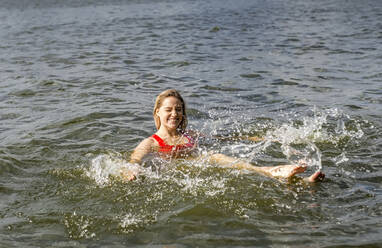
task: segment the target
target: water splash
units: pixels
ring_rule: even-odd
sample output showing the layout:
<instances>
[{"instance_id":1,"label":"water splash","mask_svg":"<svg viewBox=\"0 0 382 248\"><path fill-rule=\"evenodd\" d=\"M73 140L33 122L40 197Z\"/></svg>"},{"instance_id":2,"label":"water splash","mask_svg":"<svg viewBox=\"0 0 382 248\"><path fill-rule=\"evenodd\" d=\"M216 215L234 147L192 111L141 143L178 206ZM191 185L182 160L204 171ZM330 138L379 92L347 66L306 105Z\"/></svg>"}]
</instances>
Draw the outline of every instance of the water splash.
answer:
<instances>
[{"instance_id":1,"label":"water splash","mask_svg":"<svg viewBox=\"0 0 382 248\"><path fill-rule=\"evenodd\" d=\"M150 180L152 184L160 183L176 186L180 192L194 196L198 195L213 196L223 194L225 189L226 178L220 177L215 173L209 172L215 168L208 165L205 159L186 160L166 161L155 157L143 166L129 163L123 158L121 154L114 152L99 155L92 159L91 159L89 167L85 170L85 174L96 182L96 184L102 187L110 185L113 178L121 178L121 170L126 169L133 171L138 175L138 179L143 176L146 180ZM167 191L167 185L165 189Z\"/></svg>"},{"instance_id":2,"label":"water splash","mask_svg":"<svg viewBox=\"0 0 382 248\"><path fill-rule=\"evenodd\" d=\"M344 163L350 160L349 159L349 158L346 157L346 153L344 152L342 152L342 153L334 158L333 159L333 160L337 166L338 165Z\"/></svg>"},{"instance_id":3,"label":"water splash","mask_svg":"<svg viewBox=\"0 0 382 248\"><path fill-rule=\"evenodd\" d=\"M254 182L256 177L248 177L238 170L226 170L209 164L206 159L185 160L181 159L166 162L154 158L143 166L131 165L122 154L115 152L107 152L99 155L91 155L85 170L86 175L102 187L107 186L103 190L111 190L113 197L109 199L119 205L112 221L116 223L117 232L130 233L159 221L164 221L178 214L172 209L179 209L179 213L193 207L195 198L199 202L216 203L223 210L243 218L250 218L246 209L257 209L266 204L281 211L293 209L289 201L283 202L278 205L270 199L260 198L267 190L274 193L274 181ZM348 116L337 109L321 110L316 108L303 113L288 113L286 122L283 116L277 116L273 119L268 119L258 125L252 121L239 121L232 123L229 118L225 120L213 120L214 125L204 126L218 136L222 132L233 138L221 141L215 139L213 144L202 148L199 153L215 150L248 160L255 158L260 160L269 155L269 161L289 160L290 163L296 163L300 160L304 160L312 170L322 170L322 155L319 148L328 143L339 147L335 163L343 163L349 160L346 156L346 150L342 153L343 140L353 140L363 136L362 122ZM72 235L76 237L92 238L94 232L92 227L96 225L94 220L85 217L79 218L73 216L67 220L68 229L73 230ZM134 168L142 177L138 176L138 180L124 184L116 183L111 184L123 168ZM252 191L258 191L258 195L243 203L236 201L231 201L230 196L239 194L244 195L250 187ZM265 140L255 143L245 140L235 139L235 137L248 135L248 133L263 133ZM344 175L351 173L343 170ZM184 201L189 204L184 208ZM223 129L229 125L228 131ZM72 219L77 220L74 224Z\"/></svg>"},{"instance_id":4,"label":"water splash","mask_svg":"<svg viewBox=\"0 0 382 248\"><path fill-rule=\"evenodd\" d=\"M86 175L91 178L95 180L96 183L100 186L104 186L110 183L111 178L116 177L121 177L121 171L125 169L133 172L138 174L143 168L135 164L130 163L123 158L121 154L117 153L109 153L107 154L102 154L97 156L91 160L89 168L86 171Z\"/></svg>"},{"instance_id":5,"label":"water splash","mask_svg":"<svg viewBox=\"0 0 382 248\"><path fill-rule=\"evenodd\" d=\"M220 130L230 122L229 130L231 131L228 135L222 132L223 135L233 138L243 136L248 136L248 133L265 133L263 142L254 143L248 142L244 140L234 141L220 145L215 143L214 148L220 152L253 161L266 159L270 161L279 160L280 158L275 149L279 149L289 163L297 164L303 162L309 167L317 171L322 170L322 154L319 147L323 144L329 144L333 145L344 152L347 145L362 138L364 134L362 127L364 121L349 116L337 108L322 109L315 107L299 113L292 112L281 113L275 118L258 118L256 122L252 126L252 130L247 126L250 121L244 120L243 122L233 121L236 117L228 117L223 120L215 120L203 128L214 128L214 134L219 134Z\"/></svg>"},{"instance_id":6,"label":"water splash","mask_svg":"<svg viewBox=\"0 0 382 248\"><path fill-rule=\"evenodd\" d=\"M119 226L123 229L125 233L129 233L134 231L133 230L142 225L143 225L146 219L145 216L140 216L136 214L128 213L121 217L119 217L120 221Z\"/></svg>"},{"instance_id":7,"label":"water splash","mask_svg":"<svg viewBox=\"0 0 382 248\"><path fill-rule=\"evenodd\" d=\"M310 114L301 117L295 114L293 114L288 123L284 123L278 128L267 132L266 136L266 140L270 140L280 143L282 152L291 163L298 163L303 160L308 166L316 169L316 171L322 170L322 154L316 143L324 142L331 143L337 146L339 145L340 141L346 137L351 140L354 139L359 139L365 134L362 130L360 122L352 118L338 109L334 108L324 110L314 107ZM346 160L338 159L342 162Z\"/></svg>"},{"instance_id":8,"label":"water splash","mask_svg":"<svg viewBox=\"0 0 382 248\"><path fill-rule=\"evenodd\" d=\"M316 172L322 170L321 153L319 148L313 143L316 141L322 141L327 139L328 135L326 131L323 127L327 122L328 115L320 112L315 108L313 111L313 116L306 116L302 117L302 120L291 119L289 123L285 123L274 130L266 132L266 140L270 140L281 144L281 151L291 163L296 164L303 162L308 166L315 168ZM298 116L292 116L295 118Z\"/></svg>"},{"instance_id":9,"label":"water splash","mask_svg":"<svg viewBox=\"0 0 382 248\"><path fill-rule=\"evenodd\" d=\"M321 157L322 155L319 149L314 143L310 142L306 142L305 144L300 144L298 148L294 148L291 144L282 144L281 148L283 153L292 164L295 164L304 163L309 167L315 168L316 171L320 171L322 170L322 166Z\"/></svg>"},{"instance_id":10,"label":"water splash","mask_svg":"<svg viewBox=\"0 0 382 248\"><path fill-rule=\"evenodd\" d=\"M71 213L73 214L67 214L65 217L64 224L69 232L69 236L72 238L87 238L87 239L96 237L95 233L90 230L94 228L94 224L91 219L87 216L83 216L83 215L78 216L76 212Z\"/></svg>"},{"instance_id":11,"label":"water splash","mask_svg":"<svg viewBox=\"0 0 382 248\"><path fill-rule=\"evenodd\" d=\"M349 140L355 140L363 137L362 122L347 115L337 108L321 109L315 108L299 113L288 113L284 116L280 116L273 119L267 119L266 123L255 124L256 132L265 133L263 142L254 143L244 140L215 141L208 143L206 147L201 148L200 152L212 150L255 162L258 158L263 161L264 157L270 161L280 161L280 157L277 153L281 153L289 163L295 164L303 162L312 169L317 171L322 170L322 154L319 148L321 144L329 143L338 148L342 154L334 162L338 164L348 161L345 152ZM175 183L185 192L195 195L201 190L205 193L212 195L219 194L224 191L225 182L201 176L194 172L205 170L208 161L180 162L173 161L169 163L153 159L149 166L140 166L129 163L120 153L110 152L96 156L90 161L90 165L85 174L101 186L108 185L112 177L119 177L122 169L128 169L152 179L168 181ZM226 135L233 138L243 136L249 133L253 133L253 128L249 127L247 118L236 118L231 110L225 115L232 115L231 117L208 120L202 127L203 131L208 131L214 135ZM206 184L213 190L207 193ZM279 119L283 119L281 124L277 123ZM184 167L178 165L183 164L188 164ZM214 112L213 117L219 115ZM195 175L190 175L192 170ZM275 152L275 148L280 150Z\"/></svg>"},{"instance_id":12,"label":"water splash","mask_svg":"<svg viewBox=\"0 0 382 248\"><path fill-rule=\"evenodd\" d=\"M186 166L189 168L183 169L178 168L174 171L176 175L173 174L164 176L163 179L171 182L175 182L178 186L181 191L187 194L194 196L202 196L211 197L219 195L224 194L226 188L226 184L228 179L224 177L220 177L217 173L213 173L210 171L214 168L203 163L203 166L200 166L200 161L195 161L191 162L188 162Z\"/></svg>"}]
</instances>

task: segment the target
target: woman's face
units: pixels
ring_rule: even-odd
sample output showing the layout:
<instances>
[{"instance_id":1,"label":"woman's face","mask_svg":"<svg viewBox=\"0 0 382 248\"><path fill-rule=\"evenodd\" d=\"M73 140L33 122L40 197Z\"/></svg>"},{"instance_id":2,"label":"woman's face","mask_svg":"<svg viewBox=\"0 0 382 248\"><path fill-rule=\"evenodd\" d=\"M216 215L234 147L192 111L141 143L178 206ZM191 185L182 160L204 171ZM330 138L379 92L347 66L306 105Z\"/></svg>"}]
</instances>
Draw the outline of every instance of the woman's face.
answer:
<instances>
[{"instance_id":1,"label":"woman's face","mask_svg":"<svg viewBox=\"0 0 382 248\"><path fill-rule=\"evenodd\" d=\"M156 112L160 119L161 125L169 130L175 130L179 125L183 119L183 112L182 103L178 98L171 96L166 98L165 98L161 106Z\"/></svg>"}]
</instances>

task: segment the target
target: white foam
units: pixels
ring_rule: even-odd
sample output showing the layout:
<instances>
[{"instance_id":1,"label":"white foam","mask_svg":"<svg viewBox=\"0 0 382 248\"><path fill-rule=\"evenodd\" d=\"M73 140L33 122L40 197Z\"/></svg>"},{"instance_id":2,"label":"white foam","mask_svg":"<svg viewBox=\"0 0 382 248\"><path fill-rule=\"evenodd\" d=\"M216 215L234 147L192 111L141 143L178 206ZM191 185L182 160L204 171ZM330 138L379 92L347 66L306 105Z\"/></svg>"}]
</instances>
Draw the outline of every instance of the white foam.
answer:
<instances>
[{"instance_id":1,"label":"white foam","mask_svg":"<svg viewBox=\"0 0 382 248\"><path fill-rule=\"evenodd\" d=\"M95 180L98 185L103 186L108 185L112 176L117 177L121 177L121 170L125 169L129 170L137 174L140 172L141 168L139 165L130 163L124 159L123 159L121 155L117 153L112 153L108 154L102 154L97 156L91 160L90 165L86 173L87 176Z\"/></svg>"}]
</instances>

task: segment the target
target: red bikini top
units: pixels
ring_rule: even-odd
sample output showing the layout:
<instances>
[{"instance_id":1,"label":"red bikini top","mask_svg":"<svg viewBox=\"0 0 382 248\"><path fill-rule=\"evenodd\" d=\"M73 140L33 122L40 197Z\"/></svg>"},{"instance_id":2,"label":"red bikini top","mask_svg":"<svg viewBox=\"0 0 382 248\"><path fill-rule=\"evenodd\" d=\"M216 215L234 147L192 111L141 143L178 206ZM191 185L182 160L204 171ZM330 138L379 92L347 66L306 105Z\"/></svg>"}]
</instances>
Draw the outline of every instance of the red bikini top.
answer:
<instances>
[{"instance_id":1,"label":"red bikini top","mask_svg":"<svg viewBox=\"0 0 382 248\"><path fill-rule=\"evenodd\" d=\"M176 151L181 151L186 149L190 149L194 147L195 145L193 138L185 134L183 136L187 138L189 143L177 145L169 145L165 143L163 139L158 136L158 135L155 134L150 137L154 138L157 141L159 145L159 150L157 151L164 153L170 153Z\"/></svg>"}]
</instances>

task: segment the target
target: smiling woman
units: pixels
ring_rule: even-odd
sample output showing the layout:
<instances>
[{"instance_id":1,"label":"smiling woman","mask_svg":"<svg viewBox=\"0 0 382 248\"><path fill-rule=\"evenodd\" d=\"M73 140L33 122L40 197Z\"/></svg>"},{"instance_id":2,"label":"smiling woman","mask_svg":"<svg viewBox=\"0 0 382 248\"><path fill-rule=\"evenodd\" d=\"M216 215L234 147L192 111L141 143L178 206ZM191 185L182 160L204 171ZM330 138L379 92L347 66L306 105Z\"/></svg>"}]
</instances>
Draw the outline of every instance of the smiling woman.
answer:
<instances>
[{"instance_id":1,"label":"smiling woman","mask_svg":"<svg viewBox=\"0 0 382 248\"><path fill-rule=\"evenodd\" d=\"M184 101L179 92L174 89L170 89L164 91L158 95L154 106L153 115L156 127L159 130L153 135L143 140L135 149L130 158L130 163L140 164L145 156L152 153L156 153L161 157L167 159L183 157L184 158L191 158L197 156L196 150L198 133L190 130L186 130L187 122L186 106ZM237 169L244 169L268 176L273 177L289 178L306 170L306 165L303 161L297 165L285 165L266 167L255 166L246 161L241 160L221 154L208 153L207 158L208 161L225 167L229 167ZM137 174L136 170L131 170L124 168L121 172L122 177L127 180L134 180ZM321 181L324 177L324 174L318 171L304 180L311 182Z\"/></svg>"},{"instance_id":2,"label":"smiling woman","mask_svg":"<svg viewBox=\"0 0 382 248\"><path fill-rule=\"evenodd\" d=\"M185 102L179 93L173 89L165 91L158 95L154 106L153 115L156 127L158 130L155 134L150 137L143 140L136 148L130 158L130 162L135 163L140 163L145 155L154 152L158 152L161 156L166 158L177 157L184 155L190 155L196 146L194 142L194 138L186 132L187 122L187 117L185 109Z\"/></svg>"}]
</instances>

